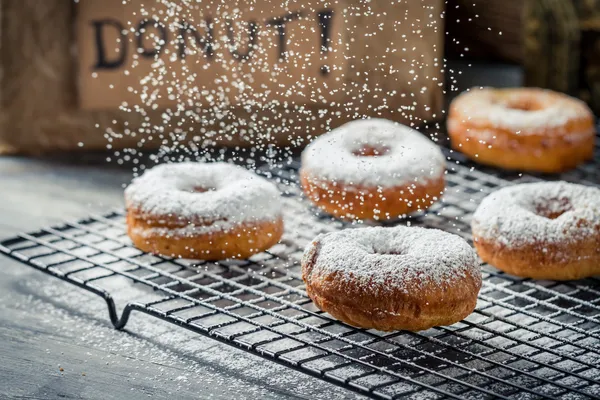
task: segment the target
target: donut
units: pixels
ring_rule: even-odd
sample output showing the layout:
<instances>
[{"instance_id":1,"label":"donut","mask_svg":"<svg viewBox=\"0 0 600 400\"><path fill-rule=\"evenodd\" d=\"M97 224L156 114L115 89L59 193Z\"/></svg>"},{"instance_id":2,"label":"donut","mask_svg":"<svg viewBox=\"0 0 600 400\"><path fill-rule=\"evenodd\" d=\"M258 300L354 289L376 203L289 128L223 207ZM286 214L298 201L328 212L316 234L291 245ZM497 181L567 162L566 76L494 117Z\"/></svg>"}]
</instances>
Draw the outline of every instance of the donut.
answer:
<instances>
[{"instance_id":1,"label":"donut","mask_svg":"<svg viewBox=\"0 0 600 400\"><path fill-rule=\"evenodd\" d=\"M245 258L269 248L278 242L283 232L280 192L271 182L241 167L225 163L185 163L159 165L147 171L131 183L124 192L127 212L127 232L134 245L143 251L174 257L213 260L232 258Z\"/></svg>"},{"instance_id":2,"label":"donut","mask_svg":"<svg viewBox=\"0 0 600 400\"><path fill-rule=\"evenodd\" d=\"M579 279L600 274L600 189L566 182L541 182L515 185L503 188L487 196L478 207L473 216L471 223L475 248L482 260L509 274L536 279L563 280Z\"/></svg>"},{"instance_id":3,"label":"donut","mask_svg":"<svg viewBox=\"0 0 600 400\"><path fill-rule=\"evenodd\" d=\"M388 120L378 119L367 119L350 122L317 138L303 151L301 159L300 182L305 194L315 205L328 213L341 218L386 220L396 218L414 211L426 209L439 199L444 190L445 159L439 148L432 142L416 131Z\"/></svg>"},{"instance_id":4,"label":"donut","mask_svg":"<svg viewBox=\"0 0 600 400\"><path fill-rule=\"evenodd\" d=\"M375 227L348 229L320 235L307 246L302 259L302 275L308 295L319 309L346 323L358 327L385 331L400 330L418 331L441 325L450 325L463 319L474 310L482 280L478 259L473 249L460 237L440 230L415 227L396 226L391 228Z\"/></svg>"},{"instance_id":5,"label":"donut","mask_svg":"<svg viewBox=\"0 0 600 400\"><path fill-rule=\"evenodd\" d=\"M537 88L493 89L473 89L458 96L451 104L447 121L447 128L451 143L451 147L479 163L512 170L548 173L557 173L571 169L593 157L595 134L594 117L587 105L579 100L560 93Z\"/></svg>"}]
</instances>

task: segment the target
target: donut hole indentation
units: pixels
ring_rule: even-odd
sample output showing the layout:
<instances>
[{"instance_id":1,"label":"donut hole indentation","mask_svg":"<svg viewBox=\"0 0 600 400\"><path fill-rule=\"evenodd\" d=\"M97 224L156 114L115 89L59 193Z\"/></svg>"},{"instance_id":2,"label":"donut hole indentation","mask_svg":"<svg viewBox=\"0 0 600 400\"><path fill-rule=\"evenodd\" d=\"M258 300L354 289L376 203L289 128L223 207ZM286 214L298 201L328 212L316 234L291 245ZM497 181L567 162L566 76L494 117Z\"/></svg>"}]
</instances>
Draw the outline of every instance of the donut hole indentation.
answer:
<instances>
[{"instance_id":1,"label":"donut hole indentation","mask_svg":"<svg viewBox=\"0 0 600 400\"><path fill-rule=\"evenodd\" d=\"M525 111L538 111L543 109L546 107L541 102L533 97L524 96L522 97L517 97L508 99L502 103L507 109Z\"/></svg>"},{"instance_id":2,"label":"donut hole indentation","mask_svg":"<svg viewBox=\"0 0 600 400\"><path fill-rule=\"evenodd\" d=\"M376 157L385 155L390 152L390 148L386 146L380 146L364 145L359 148L355 150L353 150L352 155L359 157Z\"/></svg>"},{"instance_id":3,"label":"donut hole indentation","mask_svg":"<svg viewBox=\"0 0 600 400\"><path fill-rule=\"evenodd\" d=\"M378 255L405 255L406 253L407 252L402 249L396 248L391 248L387 246L383 245L385 246L373 246L372 249L372 253Z\"/></svg>"},{"instance_id":4,"label":"donut hole indentation","mask_svg":"<svg viewBox=\"0 0 600 400\"><path fill-rule=\"evenodd\" d=\"M556 219L565 213L573 209L571 202L568 198L555 198L553 199L547 199L544 201L535 204L535 212L536 214L545 218L553 220Z\"/></svg>"},{"instance_id":5,"label":"donut hole indentation","mask_svg":"<svg viewBox=\"0 0 600 400\"><path fill-rule=\"evenodd\" d=\"M207 192L216 191L217 189L213 187L206 187L200 186L196 186L189 189L187 190L188 192L193 193L203 193Z\"/></svg>"}]
</instances>

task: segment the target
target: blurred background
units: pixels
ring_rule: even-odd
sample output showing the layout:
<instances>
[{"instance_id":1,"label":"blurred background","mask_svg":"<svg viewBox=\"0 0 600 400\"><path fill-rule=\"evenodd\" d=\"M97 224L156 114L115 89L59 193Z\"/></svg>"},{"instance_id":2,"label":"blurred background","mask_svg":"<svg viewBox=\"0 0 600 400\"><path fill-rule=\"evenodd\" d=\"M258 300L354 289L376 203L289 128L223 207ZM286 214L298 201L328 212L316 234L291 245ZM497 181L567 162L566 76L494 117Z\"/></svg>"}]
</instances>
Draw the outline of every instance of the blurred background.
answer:
<instances>
[{"instance_id":1,"label":"blurred background","mask_svg":"<svg viewBox=\"0 0 600 400\"><path fill-rule=\"evenodd\" d=\"M600 5L595 0L448 0L427 0L380 5L353 1L314 4L308 0L290 5L264 3L260 10L248 11L236 1L213 11L192 0L174 2L163 0L142 9L138 0L98 2L4 0L1 5L0 41L4 52L1 63L0 154L45 154L66 151L156 148L166 145L171 149L207 147L217 144L303 147L306 140L350 119L368 116L382 116L415 126L444 120L444 107L452 96L471 86L536 86L561 91L585 100L595 111L599 110ZM218 15L213 25L205 15Z\"/></svg>"}]
</instances>

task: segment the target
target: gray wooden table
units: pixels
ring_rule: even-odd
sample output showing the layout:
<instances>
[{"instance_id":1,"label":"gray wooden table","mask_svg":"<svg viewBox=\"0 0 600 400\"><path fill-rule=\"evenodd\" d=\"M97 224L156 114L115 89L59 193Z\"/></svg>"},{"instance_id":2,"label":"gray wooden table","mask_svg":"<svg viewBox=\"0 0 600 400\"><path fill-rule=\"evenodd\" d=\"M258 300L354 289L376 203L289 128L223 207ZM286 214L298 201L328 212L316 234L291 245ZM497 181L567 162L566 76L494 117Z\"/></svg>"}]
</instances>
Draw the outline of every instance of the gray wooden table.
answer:
<instances>
[{"instance_id":1,"label":"gray wooden table","mask_svg":"<svg viewBox=\"0 0 600 400\"><path fill-rule=\"evenodd\" d=\"M228 399L259 398L308 398L312 399L355 398L353 393L200 336L139 314L134 315L124 331L115 331L109 321L104 302L100 299L3 256L0 256L0 398L37 399L90 399L203 398ZM132 179L131 169L119 168L104 161L104 156L91 156L73 161L0 157L0 239L70 219L76 219L122 206L123 187ZM458 80L454 85L463 88L475 85L518 85L521 72L516 68L494 67L469 67L456 63L449 71L449 81ZM469 72L459 76L459 69Z\"/></svg>"},{"instance_id":2,"label":"gray wooden table","mask_svg":"<svg viewBox=\"0 0 600 400\"><path fill-rule=\"evenodd\" d=\"M104 302L98 298L8 258L0 255L0 398L47 399L62 399L185 398L324 398L357 397L350 392L195 334L140 314L133 316L125 331L115 331L109 321ZM30 231L67 219L76 219L122 206L123 185L131 180L131 171L111 167L102 162L92 165L84 161L72 163L14 158L0 158L0 238L6 238L22 231Z\"/></svg>"}]
</instances>

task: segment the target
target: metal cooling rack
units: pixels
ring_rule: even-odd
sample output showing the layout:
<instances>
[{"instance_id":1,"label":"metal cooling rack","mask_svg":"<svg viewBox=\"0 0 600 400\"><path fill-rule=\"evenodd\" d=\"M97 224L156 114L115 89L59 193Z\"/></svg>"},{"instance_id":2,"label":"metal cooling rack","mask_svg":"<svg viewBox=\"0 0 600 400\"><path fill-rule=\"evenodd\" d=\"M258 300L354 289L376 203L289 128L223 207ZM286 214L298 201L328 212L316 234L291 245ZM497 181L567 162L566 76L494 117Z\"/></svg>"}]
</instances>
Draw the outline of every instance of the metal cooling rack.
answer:
<instances>
[{"instance_id":1,"label":"metal cooling rack","mask_svg":"<svg viewBox=\"0 0 600 400\"><path fill-rule=\"evenodd\" d=\"M566 282L540 281L512 277L483 264L484 280L476 310L462 322L417 333L401 331L389 333L358 329L335 320L315 307L305 294L299 262L304 246L319 233L351 226L315 211L301 195L294 165L266 173L280 185L286 205L286 232L281 243L249 259L213 263L153 256L142 252L133 247L125 232L123 212L116 212L21 235L0 243L0 251L24 263L100 296L107 302L110 319L116 328L123 328L133 311L144 313L237 347L270 360L374 398L466 398L567 399L600 398L600 280L595 278ZM442 201L428 212L395 222L443 229L470 239L470 217L482 198L490 192L507 183L504 179L451 161L448 165L447 190ZM600 182L597 161L586 176L594 183ZM120 302L126 305L121 311L115 306Z\"/></svg>"}]
</instances>

